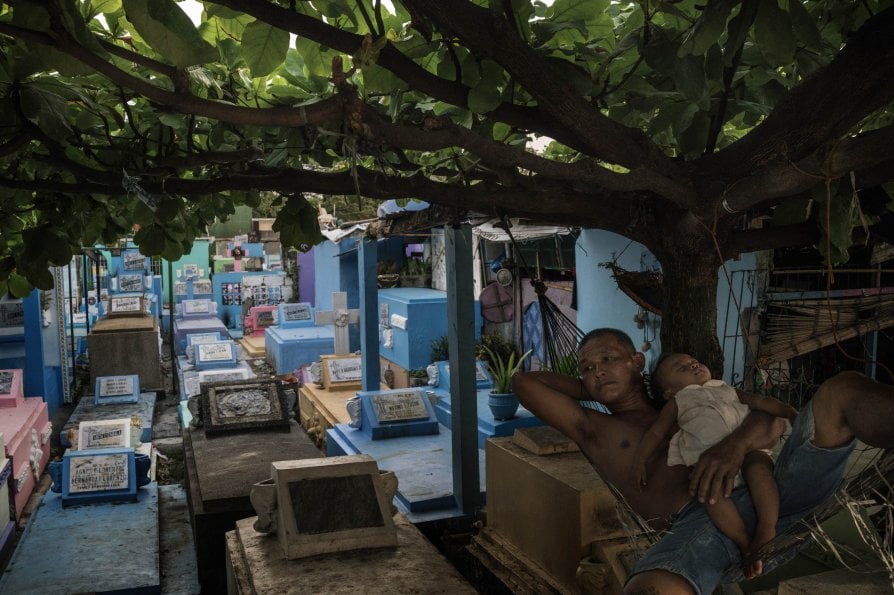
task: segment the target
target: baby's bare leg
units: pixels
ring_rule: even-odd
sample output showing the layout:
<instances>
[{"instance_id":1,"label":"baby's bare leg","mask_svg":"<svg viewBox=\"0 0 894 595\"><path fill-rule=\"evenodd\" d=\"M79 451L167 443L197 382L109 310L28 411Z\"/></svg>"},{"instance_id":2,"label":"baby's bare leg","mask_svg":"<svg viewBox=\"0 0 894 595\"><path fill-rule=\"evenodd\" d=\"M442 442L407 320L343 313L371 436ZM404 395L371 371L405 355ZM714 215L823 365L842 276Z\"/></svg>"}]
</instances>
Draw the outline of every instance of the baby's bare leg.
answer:
<instances>
[{"instance_id":1,"label":"baby's bare leg","mask_svg":"<svg viewBox=\"0 0 894 595\"><path fill-rule=\"evenodd\" d=\"M779 492L773 473L773 461L767 453L760 451L751 451L746 457L743 463L742 471L749 489L757 517L757 521L754 534L746 550L745 571L746 577L750 578L762 574L762 560L753 558L748 559L748 555L753 556L761 547L776 536L776 525L779 513Z\"/></svg>"},{"instance_id":2,"label":"baby's bare leg","mask_svg":"<svg viewBox=\"0 0 894 595\"><path fill-rule=\"evenodd\" d=\"M744 556L751 541L750 537L743 520L732 500L725 498L721 498L715 503L707 506L707 514L716 527L725 535L734 542Z\"/></svg>"}]
</instances>

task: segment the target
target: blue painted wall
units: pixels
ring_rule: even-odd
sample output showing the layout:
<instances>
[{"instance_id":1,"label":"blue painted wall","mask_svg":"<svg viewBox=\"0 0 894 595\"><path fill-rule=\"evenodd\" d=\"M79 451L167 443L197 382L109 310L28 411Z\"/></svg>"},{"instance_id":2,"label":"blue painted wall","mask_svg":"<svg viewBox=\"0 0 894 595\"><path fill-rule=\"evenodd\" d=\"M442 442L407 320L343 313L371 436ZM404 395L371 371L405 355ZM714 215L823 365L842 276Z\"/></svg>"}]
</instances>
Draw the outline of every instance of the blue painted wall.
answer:
<instances>
[{"instance_id":1,"label":"blue painted wall","mask_svg":"<svg viewBox=\"0 0 894 595\"><path fill-rule=\"evenodd\" d=\"M582 230L576 246L576 257L578 325L584 332L601 327L612 327L621 329L629 334L637 347L643 343L644 330L638 328L633 318L640 308L619 289L608 268L598 265L613 261L626 270L635 271L650 269L658 263L646 247L614 233L600 230ZM740 380L744 369L744 358L745 350L741 340L725 340L719 336L725 357L724 381L732 381L735 373ZM722 333L724 328L737 324L738 308L730 306L728 318L723 318L726 314L729 288L725 274L720 270L718 277L718 335ZM747 253L738 260L725 263L726 271L750 270L756 268L756 255ZM655 327L648 337L652 345L646 356L648 369L662 351L658 336L661 327ZM752 303L748 293L742 303Z\"/></svg>"}]
</instances>

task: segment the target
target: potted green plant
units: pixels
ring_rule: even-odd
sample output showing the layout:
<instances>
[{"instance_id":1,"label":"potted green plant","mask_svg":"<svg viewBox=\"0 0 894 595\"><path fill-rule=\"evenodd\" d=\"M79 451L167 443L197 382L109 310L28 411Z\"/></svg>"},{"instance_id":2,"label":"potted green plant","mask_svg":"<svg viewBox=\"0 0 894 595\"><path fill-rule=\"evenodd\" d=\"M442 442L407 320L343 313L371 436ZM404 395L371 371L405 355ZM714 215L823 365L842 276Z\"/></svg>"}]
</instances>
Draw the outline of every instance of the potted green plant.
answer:
<instances>
[{"instance_id":1,"label":"potted green plant","mask_svg":"<svg viewBox=\"0 0 894 595\"><path fill-rule=\"evenodd\" d=\"M487 346L482 344L482 349L487 357L487 367L494 383L488 398L488 403L495 420L505 420L514 417L519 405L518 400L511 388L511 381L514 374L520 370L524 360L531 354L530 349L519 357L514 349L505 358L502 353L496 352Z\"/></svg>"},{"instance_id":2,"label":"potted green plant","mask_svg":"<svg viewBox=\"0 0 894 595\"><path fill-rule=\"evenodd\" d=\"M432 267L430 260L420 260L413 258L408 258L404 263L400 277L400 283L401 287L431 287Z\"/></svg>"}]
</instances>

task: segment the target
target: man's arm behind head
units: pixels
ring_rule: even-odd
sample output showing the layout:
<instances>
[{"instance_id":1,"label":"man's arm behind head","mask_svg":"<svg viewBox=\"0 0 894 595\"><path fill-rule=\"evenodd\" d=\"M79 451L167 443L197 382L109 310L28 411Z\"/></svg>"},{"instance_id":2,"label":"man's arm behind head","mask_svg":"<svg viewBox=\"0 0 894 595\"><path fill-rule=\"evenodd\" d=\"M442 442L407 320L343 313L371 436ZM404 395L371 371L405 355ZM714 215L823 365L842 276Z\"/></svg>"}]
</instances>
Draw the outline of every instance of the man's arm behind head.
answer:
<instances>
[{"instance_id":1,"label":"man's arm behind head","mask_svg":"<svg viewBox=\"0 0 894 595\"><path fill-rule=\"evenodd\" d=\"M582 441L590 438L593 429L589 423L592 415L600 416L605 415L592 410L581 407L579 402L588 398L579 379L564 375L543 371L517 373L513 378L512 387L521 404L546 424L557 429L580 445Z\"/></svg>"}]
</instances>

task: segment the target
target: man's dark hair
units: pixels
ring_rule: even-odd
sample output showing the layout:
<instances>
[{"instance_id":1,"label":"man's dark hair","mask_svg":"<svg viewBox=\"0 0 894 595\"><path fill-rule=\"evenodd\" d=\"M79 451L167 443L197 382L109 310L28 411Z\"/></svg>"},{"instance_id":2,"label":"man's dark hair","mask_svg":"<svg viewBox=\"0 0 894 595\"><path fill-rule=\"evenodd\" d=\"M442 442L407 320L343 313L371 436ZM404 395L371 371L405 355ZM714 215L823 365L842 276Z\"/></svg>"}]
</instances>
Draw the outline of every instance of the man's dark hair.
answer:
<instances>
[{"instance_id":1,"label":"man's dark hair","mask_svg":"<svg viewBox=\"0 0 894 595\"><path fill-rule=\"evenodd\" d=\"M606 327L590 330L580 341L578 347L579 350L588 342L593 339L608 335L615 338L626 347L629 349L631 354L638 352L632 340L627 333L618 329Z\"/></svg>"}]
</instances>

